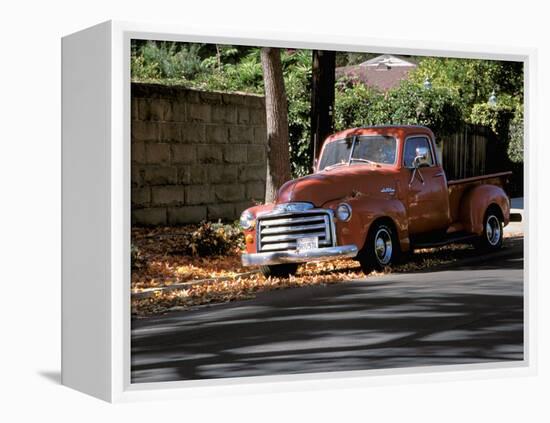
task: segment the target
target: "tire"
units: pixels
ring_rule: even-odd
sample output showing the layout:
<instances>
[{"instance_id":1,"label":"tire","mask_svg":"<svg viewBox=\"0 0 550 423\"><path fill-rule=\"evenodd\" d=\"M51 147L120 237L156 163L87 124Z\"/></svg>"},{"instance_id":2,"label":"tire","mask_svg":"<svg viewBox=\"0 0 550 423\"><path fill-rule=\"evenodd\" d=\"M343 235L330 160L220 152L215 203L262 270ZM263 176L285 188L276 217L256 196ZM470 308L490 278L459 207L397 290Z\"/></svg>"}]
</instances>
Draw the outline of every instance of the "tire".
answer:
<instances>
[{"instance_id":1,"label":"tire","mask_svg":"<svg viewBox=\"0 0 550 423\"><path fill-rule=\"evenodd\" d=\"M291 276L296 274L298 267L298 263L284 263L286 264L271 265L261 266L260 270L264 277L269 278L267 277L287 278Z\"/></svg>"},{"instance_id":2,"label":"tire","mask_svg":"<svg viewBox=\"0 0 550 423\"><path fill-rule=\"evenodd\" d=\"M367 275L373 271L382 271L385 267L390 266L398 261L400 253L399 245L395 231L391 226L384 223L376 223L370 230L365 245L358 255L358 261L359 261L363 272Z\"/></svg>"},{"instance_id":3,"label":"tire","mask_svg":"<svg viewBox=\"0 0 550 423\"><path fill-rule=\"evenodd\" d=\"M476 248L483 251L494 251L500 249L503 243L503 222L498 209L493 208L489 208L485 214L483 222L483 233L478 239L475 244Z\"/></svg>"}]
</instances>

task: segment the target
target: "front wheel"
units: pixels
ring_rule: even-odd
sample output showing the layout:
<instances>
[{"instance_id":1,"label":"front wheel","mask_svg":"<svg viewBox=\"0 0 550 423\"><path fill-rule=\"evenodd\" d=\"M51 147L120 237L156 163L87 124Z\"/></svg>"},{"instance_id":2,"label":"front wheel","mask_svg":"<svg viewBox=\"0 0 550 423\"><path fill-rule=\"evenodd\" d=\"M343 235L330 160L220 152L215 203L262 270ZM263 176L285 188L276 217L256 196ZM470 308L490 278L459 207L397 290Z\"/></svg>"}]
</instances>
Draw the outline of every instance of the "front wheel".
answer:
<instances>
[{"instance_id":1,"label":"front wheel","mask_svg":"<svg viewBox=\"0 0 550 423\"><path fill-rule=\"evenodd\" d=\"M396 262L399 255L399 247L394 229L385 223L374 224L370 231L365 245L357 257L359 261L363 272L367 274L375 270L380 271Z\"/></svg>"},{"instance_id":2,"label":"front wheel","mask_svg":"<svg viewBox=\"0 0 550 423\"><path fill-rule=\"evenodd\" d=\"M298 263L285 263L283 264L271 265L261 266L260 270L264 277L269 277L288 278L288 277L296 274L298 267Z\"/></svg>"},{"instance_id":3,"label":"front wheel","mask_svg":"<svg viewBox=\"0 0 550 423\"><path fill-rule=\"evenodd\" d=\"M486 251L491 251L500 249L502 247L503 239L503 223L499 213L496 213L494 209L490 209L485 213L483 224L484 229L482 235L478 239L476 243L476 248Z\"/></svg>"}]
</instances>

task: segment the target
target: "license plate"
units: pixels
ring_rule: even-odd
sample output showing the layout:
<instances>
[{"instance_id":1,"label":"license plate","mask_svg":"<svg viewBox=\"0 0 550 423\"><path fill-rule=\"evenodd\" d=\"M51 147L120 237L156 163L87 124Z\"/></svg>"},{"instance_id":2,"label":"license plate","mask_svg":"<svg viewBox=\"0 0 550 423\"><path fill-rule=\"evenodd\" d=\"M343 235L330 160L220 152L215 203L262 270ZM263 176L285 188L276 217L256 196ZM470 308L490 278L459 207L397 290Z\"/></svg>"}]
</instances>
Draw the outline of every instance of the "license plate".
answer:
<instances>
[{"instance_id":1,"label":"license plate","mask_svg":"<svg viewBox=\"0 0 550 423\"><path fill-rule=\"evenodd\" d=\"M317 249L318 247L318 237L304 237L302 238L298 238L297 241L297 250L302 251L306 250Z\"/></svg>"}]
</instances>

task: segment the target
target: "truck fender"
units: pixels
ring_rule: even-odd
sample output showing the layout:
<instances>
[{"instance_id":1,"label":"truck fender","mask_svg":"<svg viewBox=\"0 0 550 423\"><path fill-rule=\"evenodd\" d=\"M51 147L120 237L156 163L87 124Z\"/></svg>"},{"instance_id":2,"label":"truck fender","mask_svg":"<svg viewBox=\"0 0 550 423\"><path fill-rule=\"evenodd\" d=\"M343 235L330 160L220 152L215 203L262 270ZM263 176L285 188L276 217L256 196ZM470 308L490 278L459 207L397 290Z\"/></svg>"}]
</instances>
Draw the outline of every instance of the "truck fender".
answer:
<instances>
[{"instance_id":1,"label":"truck fender","mask_svg":"<svg viewBox=\"0 0 550 423\"><path fill-rule=\"evenodd\" d=\"M350 199L346 202L352 207L352 219L348 222L337 222L337 230L339 235L344 243L352 243L356 245L361 249L365 245L370 227L375 220L382 218L392 219L391 220L396 229L401 251L405 252L410 250L410 245L407 220L407 213L405 205L399 199L377 198L367 196Z\"/></svg>"},{"instance_id":2,"label":"truck fender","mask_svg":"<svg viewBox=\"0 0 550 423\"><path fill-rule=\"evenodd\" d=\"M494 185L485 184L474 187L465 193L460 204L460 219L466 231L480 235L483 233L483 220L488 207L494 204L499 207L502 213L504 226L509 223L510 209L510 203L507 195L501 187Z\"/></svg>"}]
</instances>

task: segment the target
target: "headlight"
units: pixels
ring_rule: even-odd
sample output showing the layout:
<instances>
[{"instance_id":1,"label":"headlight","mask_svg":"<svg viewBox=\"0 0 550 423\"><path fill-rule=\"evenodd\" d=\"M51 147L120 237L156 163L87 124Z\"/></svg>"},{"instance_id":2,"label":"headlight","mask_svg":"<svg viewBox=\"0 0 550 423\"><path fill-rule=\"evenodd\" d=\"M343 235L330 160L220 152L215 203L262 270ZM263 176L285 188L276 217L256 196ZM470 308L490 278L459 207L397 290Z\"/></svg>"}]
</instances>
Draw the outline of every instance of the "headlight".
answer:
<instances>
[{"instance_id":1,"label":"headlight","mask_svg":"<svg viewBox=\"0 0 550 423\"><path fill-rule=\"evenodd\" d=\"M240 225L244 230L248 230L254 227L255 221L254 215L249 211L245 210L242 214L240 218Z\"/></svg>"},{"instance_id":2,"label":"headlight","mask_svg":"<svg viewBox=\"0 0 550 423\"><path fill-rule=\"evenodd\" d=\"M336 210L336 217L340 220L346 222L350 220L352 215L352 209L350 205L346 203L342 203L340 204L339 204Z\"/></svg>"}]
</instances>

